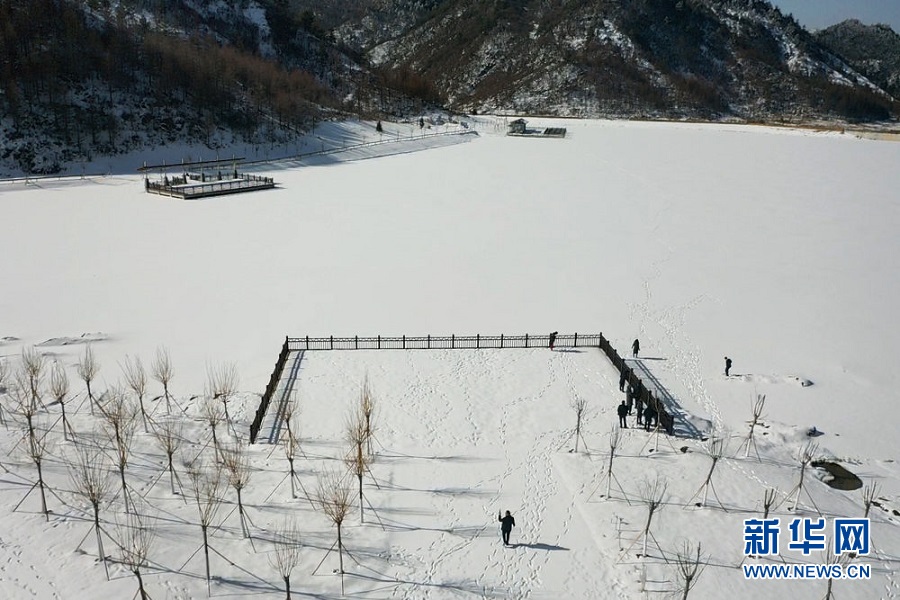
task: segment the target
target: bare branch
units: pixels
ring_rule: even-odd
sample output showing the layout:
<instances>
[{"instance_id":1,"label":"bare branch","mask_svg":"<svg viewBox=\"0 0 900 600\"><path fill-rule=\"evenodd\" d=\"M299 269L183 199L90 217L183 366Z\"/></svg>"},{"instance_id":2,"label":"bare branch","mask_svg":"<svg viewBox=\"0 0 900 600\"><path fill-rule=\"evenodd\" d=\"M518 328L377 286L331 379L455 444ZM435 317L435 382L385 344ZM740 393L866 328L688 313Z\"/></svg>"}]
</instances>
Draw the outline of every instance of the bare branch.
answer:
<instances>
[{"instance_id":1,"label":"bare branch","mask_svg":"<svg viewBox=\"0 0 900 600\"><path fill-rule=\"evenodd\" d=\"M285 584L286 600L290 600L291 594L290 578L293 570L299 565L301 557L300 534L296 522L290 521L281 526L277 532L273 554L270 558L270 563L279 573Z\"/></svg>"},{"instance_id":2,"label":"bare branch","mask_svg":"<svg viewBox=\"0 0 900 600\"><path fill-rule=\"evenodd\" d=\"M689 592L696 584L698 578L708 563L706 560L701 558L701 543L697 543L695 552L692 544L685 541L682 547L676 554L675 559L676 566L681 580L682 600L687 600Z\"/></svg>"},{"instance_id":3,"label":"bare branch","mask_svg":"<svg viewBox=\"0 0 900 600\"><path fill-rule=\"evenodd\" d=\"M92 413L93 413L94 399L92 392L91 385L100 369L100 364L94 354L91 344L86 344L84 353L77 364L76 369L79 376L85 383L90 403Z\"/></svg>"}]
</instances>

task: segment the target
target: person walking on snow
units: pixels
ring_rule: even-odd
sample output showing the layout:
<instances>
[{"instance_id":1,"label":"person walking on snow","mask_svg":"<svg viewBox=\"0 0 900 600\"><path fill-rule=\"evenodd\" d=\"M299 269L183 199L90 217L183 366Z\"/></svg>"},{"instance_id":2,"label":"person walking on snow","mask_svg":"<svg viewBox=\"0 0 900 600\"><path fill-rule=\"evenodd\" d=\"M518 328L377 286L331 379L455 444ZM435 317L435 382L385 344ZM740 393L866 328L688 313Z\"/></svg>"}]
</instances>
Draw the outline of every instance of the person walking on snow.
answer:
<instances>
[{"instance_id":1,"label":"person walking on snow","mask_svg":"<svg viewBox=\"0 0 900 600\"><path fill-rule=\"evenodd\" d=\"M621 370L619 382L619 387L620 391L625 391L625 387L628 377L628 369L623 366Z\"/></svg>"},{"instance_id":2,"label":"person walking on snow","mask_svg":"<svg viewBox=\"0 0 900 600\"><path fill-rule=\"evenodd\" d=\"M619 424L621 428L627 428L626 417L628 413L628 409L624 400L623 399L617 409L619 420Z\"/></svg>"},{"instance_id":3,"label":"person walking on snow","mask_svg":"<svg viewBox=\"0 0 900 600\"><path fill-rule=\"evenodd\" d=\"M640 396L635 396L635 403L636 407L637 421L638 425L643 425L643 398Z\"/></svg>"},{"instance_id":4,"label":"person walking on snow","mask_svg":"<svg viewBox=\"0 0 900 600\"><path fill-rule=\"evenodd\" d=\"M505 516L498 512L498 519L501 524L501 530L504 545L509 545L509 537L512 529L515 525L515 519L507 509Z\"/></svg>"},{"instance_id":5,"label":"person walking on snow","mask_svg":"<svg viewBox=\"0 0 900 600\"><path fill-rule=\"evenodd\" d=\"M637 358L640 348L640 344L638 339L636 338L633 342L632 347L633 353L633 357Z\"/></svg>"},{"instance_id":6,"label":"person walking on snow","mask_svg":"<svg viewBox=\"0 0 900 600\"><path fill-rule=\"evenodd\" d=\"M633 414L632 413L634 401L634 395L633 388L629 384L626 391L626 404L629 415Z\"/></svg>"},{"instance_id":7,"label":"person walking on snow","mask_svg":"<svg viewBox=\"0 0 900 600\"><path fill-rule=\"evenodd\" d=\"M658 416L657 412L649 402L644 412L644 425L645 431L651 431L651 424L655 419L658 424Z\"/></svg>"},{"instance_id":8,"label":"person walking on snow","mask_svg":"<svg viewBox=\"0 0 900 600\"><path fill-rule=\"evenodd\" d=\"M730 370L732 365L732 361L729 357L725 356L725 374L726 376L730 376Z\"/></svg>"},{"instance_id":9,"label":"person walking on snow","mask_svg":"<svg viewBox=\"0 0 900 600\"><path fill-rule=\"evenodd\" d=\"M555 331L549 335L549 347L551 351L553 350L558 333L559 332Z\"/></svg>"}]
</instances>

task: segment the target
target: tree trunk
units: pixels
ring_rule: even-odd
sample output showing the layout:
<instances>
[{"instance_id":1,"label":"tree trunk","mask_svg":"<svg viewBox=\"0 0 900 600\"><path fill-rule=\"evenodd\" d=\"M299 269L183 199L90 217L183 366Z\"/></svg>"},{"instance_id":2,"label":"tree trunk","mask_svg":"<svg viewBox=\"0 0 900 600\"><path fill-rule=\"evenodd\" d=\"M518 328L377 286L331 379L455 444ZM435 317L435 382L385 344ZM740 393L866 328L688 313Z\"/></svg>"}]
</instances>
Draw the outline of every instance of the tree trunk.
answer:
<instances>
[{"instance_id":1,"label":"tree trunk","mask_svg":"<svg viewBox=\"0 0 900 600\"><path fill-rule=\"evenodd\" d=\"M139 591L141 600L150 600L148 595L145 590L141 574L139 568L135 568L135 574L138 580L139 586Z\"/></svg>"},{"instance_id":2,"label":"tree trunk","mask_svg":"<svg viewBox=\"0 0 900 600\"><path fill-rule=\"evenodd\" d=\"M296 498L295 487L295 476L294 463L293 459L289 459L290 468L291 490L291 494L292 498Z\"/></svg>"},{"instance_id":3,"label":"tree trunk","mask_svg":"<svg viewBox=\"0 0 900 600\"><path fill-rule=\"evenodd\" d=\"M126 482L125 477L125 469L124 465L120 465L120 473L122 485L123 498L124 502L125 508L126 513L130 513L128 498L127 494L128 494Z\"/></svg>"},{"instance_id":4,"label":"tree trunk","mask_svg":"<svg viewBox=\"0 0 900 600\"><path fill-rule=\"evenodd\" d=\"M337 524L338 545L340 573L342 574L344 573L343 564L342 547L341 524Z\"/></svg>"},{"instance_id":5,"label":"tree trunk","mask_svg":"<svg viewBox=\"0 0 900 600\"><path fill-rule=\"evenodd\" d=\"M239 515L242 531L242 533L245 538L249 537L249 529L246 524L245 515L242 504L241 488L236 488L238 503Z\"/></svg>"},{"instance_id":6,"label":"tree trunk","mask_svg":"<svg viewBox=\"0 0 900 600\"><path fill-rule=\"evenodd\" d=\"M168 453L168 467L170 475L170 483L173 496L176 495L174 475L173 461L173 457L172 453Z\"/></svg>"},{"instance_id":7,"label":"tree trunk","mask_svg":"<svg viewBox=\"0 0 900 600\"><path fill-rule=\"evenodd\" d=\"M40 461L37 461L36 464L38 472L38 485L40 490L42 511L44 514L47 521L49 521L49 513L46 502L44 484L42 476L42 466Z\"/></svg>"},{"instance_id":8,"label":"tree trunk","mask_svg":"<svg viewBox=\"0 0 900 600\"><path fill-rule=\"evenodd\" d=\"M286 600L291 600L291 595L290 576L284 576L285 587L286 595Z\"/></svg>"},{"instance_id":9,"label":"tree trunk","mask_svg":"<svg viewBox=\"0 0 900 600\"><path fill-rule=\"evenodd\" d=\"M104 565L105 572L108 580L110 580L108 567L103 547L100 527L99 518L99 503L93 503L94 513L94 521L96 534L98 543L98 554Z\"/></svg>"},{"instance_id":10,"label":"tree trunk","mask_svg":"<svg viewBox=\"0 0 900 600\"><path fill-rule=\"evenodd\" d=\"M205 559L206 577L208 590L208 594L212 593L211 592L210 585L210 577L209 554L209 550L207 534L207 525L201 525L203 536Z\"/></svg>"},{"instance_id":11,"label":"tree trunk","mask_svg":"<svg viewBox=\"0 0 900 600\"><path fill-rule=\"evenodd\" d=\"M364 523L364 518L363 495L363 477L362 473L358 474L359 490L359 499L360 509L361 523Z\"/></svg>"}]
</instances>

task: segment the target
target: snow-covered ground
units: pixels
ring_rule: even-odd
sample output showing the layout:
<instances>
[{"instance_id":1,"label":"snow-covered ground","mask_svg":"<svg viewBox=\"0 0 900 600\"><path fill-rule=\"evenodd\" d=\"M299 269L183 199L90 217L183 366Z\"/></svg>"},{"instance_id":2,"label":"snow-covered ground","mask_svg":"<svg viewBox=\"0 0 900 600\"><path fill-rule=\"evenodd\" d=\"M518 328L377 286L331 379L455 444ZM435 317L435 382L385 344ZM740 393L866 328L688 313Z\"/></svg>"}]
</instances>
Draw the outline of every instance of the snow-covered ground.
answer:
<instances>
[{"instance_id":1,"label":"snow-covered ground","mask_svg":"<svg viewBox=\"0 0 900 600\"><path fill-rule=\"evenodd\" d=\"M705 508L695 506L710 463L700 438L656 439L630 428L620 443L611 500L604 497L609 434L620 398L616 372L597 349L306 352L295 382L302 442L300 481L312 492L318 475L344 454L343 423L367 375L379 404L376 459L366 483L366 524L354 509L344 527L348 597L653 598L675 594L677 573L666 561L685 539L700 543L709 561L690 598L824 597L827 581L754 582L743 577L743 519L758 517L766 487L788 494L798 480L797 452L810 439L818 444L817 458L832 458L880 489L872 523L871 580L834 582L835 597L859 599L898 597L900 481L891 413L899 378L889 362L900 353L900 331L892 316L900 296L896 271L900 144L822 133L733 126L575 121L528 123L568 127L565 140L507 138L493 120L471 121L479 136L425 138L256 168L279 183L273 191L187 202L145 194L139 176L0 184L0 339L0 353L15 370L21 350L31 346L66 367L73 384L73 425L88 445L96 426L74 368L89 339L101 363L97 390L119 384L126 354L150 364L157 346L168 347L176 370L172 388L185 413L187 454L212 457L200 406L209 367L233 361L241 374L240 392L231 405L236 431L244 436L285 335L604 333L624 355L635 336L642 341L638 372L658 379L700 434L731 437ZM72 598L131 597L135 578L116 564L107 583L83 500L73 494L64 462L75 451L56 425L47 439L50 521L45 523L35 492L13 513L37 474L18 444L21 427L0 430L6 451L0 483L0 593L5 597ZM253 539L242 539L230 489L215 522L212 591L217 598L278 597L279 577L269 563L274 530L287 515L298 518L303 545L293 588L312 597L340 597L336 554L310 576L335 539L331 524L303 498L292 501L282 449L264 443L251 448L253 474L245 495ZM157 541L145 579L152 598L201 598L207 594L196 507L169 491L162 454L140 427L127 477L156 516ZM860 493L832 490L817 469L807 480L797 513L804 517L860 517ZM647 559L637 539L647 517L639 489L658 474L669 482L664 507L654 518ZM348 124L309 145L417 134L406 124L378 136L368 124ZM758 459L740 448L756 395L767 395ZM786 550L790 501L772 513L782 519L781 557L790 562L825 563L827 556ZM500 509L515 513L514 548L501 547L494 515ZM572 453L575 397L587 399L584 446ZM111 535L124 518L121 497L100 511ZM39 411L41 427L52 425L60 407ZM722 374L725 354L735 359L730 379ZM166 403L147 400L158 418Z\"/></svg>"}]
</instances>

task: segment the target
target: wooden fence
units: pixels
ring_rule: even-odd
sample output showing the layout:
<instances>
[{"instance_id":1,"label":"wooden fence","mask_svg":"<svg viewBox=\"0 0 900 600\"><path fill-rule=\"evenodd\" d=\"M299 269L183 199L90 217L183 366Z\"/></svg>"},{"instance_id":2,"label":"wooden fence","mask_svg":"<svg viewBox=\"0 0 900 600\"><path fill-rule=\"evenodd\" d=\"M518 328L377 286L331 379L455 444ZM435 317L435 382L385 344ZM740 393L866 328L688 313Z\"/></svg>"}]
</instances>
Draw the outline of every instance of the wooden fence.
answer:
<instances>
[{"instance_id":1,"label":"wooden fence","mask_svg":"<svg viewBox=\"0 0 900 600\"><path fill-rule=\"evenodd\" d=\"M334 337L286 337L274 370L251 425L250 440L254 444L269 405L277 387L289 353L297 351L365 350L462 349L492 349L547 348L550 344L550 334L498 335L478 335L422 336L406 336ZM657 412L659 425L670 435L674 435L674 420L662 402L653 394L602 334L575 334L556 335L554 348L596 347L600 349L618 371L627 370L627 380L633 390L635 399L647 406L653 406Z\"/></svg>"},{"instance_id":2,"label":"wooden fence","mask_svg":"<svg viewBox=\"0 0 900 600\"><path fill-rule=\"evenodd\" d=\"M288 345L288 338L285 339L264 394L262 396L253 421L250 427L250 443L255 443L257 437L264 418L272 398L278 386L281 376L283 370L290 352Z\"/></svg>"}]
</instances>

